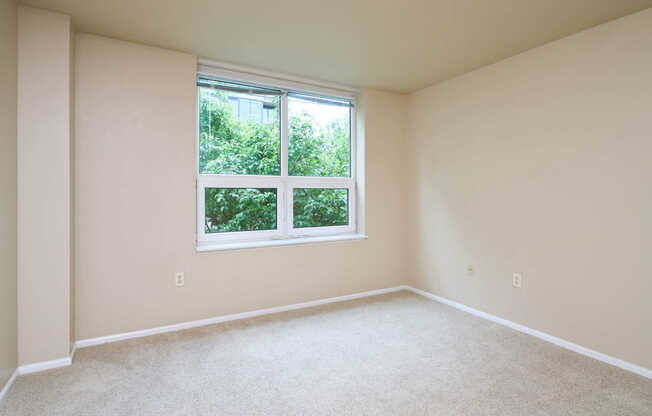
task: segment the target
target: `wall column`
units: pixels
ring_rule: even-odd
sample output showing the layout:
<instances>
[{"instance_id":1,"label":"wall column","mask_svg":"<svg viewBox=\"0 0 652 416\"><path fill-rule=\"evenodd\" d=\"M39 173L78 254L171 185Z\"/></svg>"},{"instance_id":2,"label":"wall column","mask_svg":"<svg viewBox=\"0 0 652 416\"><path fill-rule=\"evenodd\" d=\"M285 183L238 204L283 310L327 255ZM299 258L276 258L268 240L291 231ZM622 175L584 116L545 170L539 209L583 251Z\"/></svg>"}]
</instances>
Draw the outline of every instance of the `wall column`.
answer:
<instances>
[{"instance_id":1,"label":"wall column","mask_svg":"<svg viewBox=\"0 0 652 416\"><path fill-rule=\"evenodd\" d=\"M64 15L27 7L19 6L18 13L18 284L18 346L19 364L23 365L69 357L71 346L71 241L71 71L72 35L70 18Z\"/></svg>"}]
</instances>

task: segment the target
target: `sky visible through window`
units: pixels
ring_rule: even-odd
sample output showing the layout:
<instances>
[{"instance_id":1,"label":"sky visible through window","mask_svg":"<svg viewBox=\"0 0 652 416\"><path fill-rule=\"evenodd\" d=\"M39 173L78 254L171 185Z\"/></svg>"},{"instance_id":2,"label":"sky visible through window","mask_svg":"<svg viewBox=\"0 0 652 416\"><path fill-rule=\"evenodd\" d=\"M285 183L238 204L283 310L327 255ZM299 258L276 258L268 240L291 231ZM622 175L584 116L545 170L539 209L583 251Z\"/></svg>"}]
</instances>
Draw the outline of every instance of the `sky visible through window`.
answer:
<instances>
[{"instance_id":1,"label":"sky visible through window","mask_svg":"<svg viewBox=\"0 0 652 416\"><path fill-rule=\"evenodd\" d=\"M349 117L349 107L337 105L331 105L313 102L294 97L289 97L288 102L288 108L290 117L297 116L306 113L310 114L317 123L324 128L333 121L340 120L347 120Z\"/></svg>"}]
</instances>

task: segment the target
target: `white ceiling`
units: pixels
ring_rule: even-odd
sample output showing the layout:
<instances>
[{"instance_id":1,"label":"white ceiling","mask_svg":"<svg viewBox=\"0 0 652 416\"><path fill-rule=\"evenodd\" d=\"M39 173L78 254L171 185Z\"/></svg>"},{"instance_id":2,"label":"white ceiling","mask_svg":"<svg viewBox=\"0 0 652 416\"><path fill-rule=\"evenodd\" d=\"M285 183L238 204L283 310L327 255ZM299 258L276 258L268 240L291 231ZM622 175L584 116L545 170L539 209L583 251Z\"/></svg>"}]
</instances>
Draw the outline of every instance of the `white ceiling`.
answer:
<instances>
[{"instance_id":1,"label":"white ceiling","mask_svg":"<svg viewBox=\"0 0 652 416\"><path fill-rule=\"evenodd\" d=\"M651 0L322 0L24 0L20 3L71 14L76 30L194 53L202 57L361 87L370 87L403 92L409 92L458 75L590 27L652 6Z\"/></svg>"}]
</instances>

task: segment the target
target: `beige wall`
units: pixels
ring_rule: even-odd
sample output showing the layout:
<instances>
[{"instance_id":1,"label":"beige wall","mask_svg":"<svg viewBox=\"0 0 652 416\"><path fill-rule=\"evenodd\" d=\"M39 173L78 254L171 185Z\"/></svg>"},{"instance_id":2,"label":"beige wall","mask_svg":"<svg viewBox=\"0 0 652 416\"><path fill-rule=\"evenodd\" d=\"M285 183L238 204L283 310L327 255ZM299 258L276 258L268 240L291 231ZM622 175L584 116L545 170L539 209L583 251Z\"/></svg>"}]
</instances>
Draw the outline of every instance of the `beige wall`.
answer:
<instances>
[{"instance_id":1,"label":"beige wall","mask_svg":"<svg viewBox=\"0 0 652 416\"><path fill-rule=\"evenodd\" d=\"M411 95L409 99L409 140L414 161L413 218L414 285L442 296L648 368L652 368L652 280L648 261L652 248L652 162L652 8L648 10L569 37ZM510 286L513 271L525 273L522 290ZM477 269L471 277L465 271L469 263Z\"/></svg>"},{"instance_id":2,"label":"beige wall","mask_svg":"<svg viewBox=\"0 0 652 416\"><path fill-rule=\"evenodd\" d=\"M16 5L13 0L0 0L0 391L17 366L17 346L16 257L17 175L17 151L16 90L17 50Z\"/></svg>"},{"instance_id":3,"label":"beige wall","mask_svg":"<svg viewBox=\"0 0 652 416\"><path fill-rule=\"evenodd\" d=\"M404 97L370 90L363 97L367 121L367 240L291 247L279 247L199 254L195 252L195 202L196 60L194 56L79 33L76 37L76 128L75 151L76 339L83 339L228 314L393 286L404 283L405 241L400 220L403 209L400 140L404 125ZM185 271L187 284L182 289L174 286L175 271Z\"/></svg>"},{"instance_id":4,"label":"beige wall","mask_svg":"<svg viewBox=\"0 0 652 416\"><path fill-rule=\"evenodd\" d=\"M71 22L68 16L20 6L18 10L18 247L18 298L19 364L24 364L68 357L70 350L70 260L71 256L70 213L71 198L70 183L70 84Z\"/></svg>"}]
</instances>

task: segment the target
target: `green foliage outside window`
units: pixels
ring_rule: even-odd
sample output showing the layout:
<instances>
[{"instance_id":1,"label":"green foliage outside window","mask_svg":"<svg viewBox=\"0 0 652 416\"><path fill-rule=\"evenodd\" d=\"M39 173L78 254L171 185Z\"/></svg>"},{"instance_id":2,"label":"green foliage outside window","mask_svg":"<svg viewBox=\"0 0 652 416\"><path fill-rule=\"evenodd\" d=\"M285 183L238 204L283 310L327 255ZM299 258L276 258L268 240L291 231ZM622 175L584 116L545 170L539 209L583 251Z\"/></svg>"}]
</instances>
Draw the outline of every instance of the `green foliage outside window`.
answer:
<instances>
[{"instance_id":1,"label":"green foliage outside window","mask_svg":"<svg viewBox=\"0 0 652 416\"><path fill-rule=\"evenodd\" d=\"M293 201L294 227L298 228L322 226L336 226L348 224L348 189L329 189L307 188L296 188L293 192Z\"/></svg>"},{"instance_id":2,"label":"green foliage outside window","mask_svg":"<svg viewBox=\"0 0 652 416\"><path fill-rule=\"evenodd\" d=\"M350 172L349 127L349 120L336 119L331 122L323 130L310 114L304 113L290 116L289 141L288 158L289 176L348 177Z\"/></svg>"},{"instance_id":3,"label":"green foliage outside window","mask_svg":"<svg viewBox=\"0 0 652 416\"><path fill-rule=\"evenodd\" d=\"M280 175L280 132L278 116L273 123L266 124L251 122L241 123L232 112L226 93L200 87L200 174L238 174L261 175ZM278 97L275 97L273 103L279 109Z\"/></svg>"},{"instance_id":4,"label":"green foliage outside window","mask_svg":"<svg viewBox=\"0 0 652 416\"><path fill-rule=\"evenodd\" d=\"M205 233L211 233L234 231L245 231L274 230L277 226L277 196L275 188L205 188L205 205L206 209L205 224Z\"/></svg>"},{"instance_id":5,"label":"green foliage outside window","mask_svg":"<svg viewBox=\"0 0 652 416\"><path fill-rule=\"evenodd\" d=\"M200 174L280 175L280 130L279 117L268 123L241 121L233 114L227 93L200 87L200 153ZM336 118L323 127L308 111L299 112L291 111L288 134L289 143L288 156L288 173L293 176L350 176L349 118ZM275 229L277 225L276 212L276 189L260 189L208 188L205 194L205 231L208 233ZM348 193L343 195L341 190L316 190L297 189L294 193L294 227L310 227L348 224ZM279 97L274 97L270 104L279 109Z\"/></svg>"}]
</instances>

